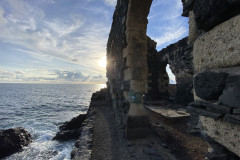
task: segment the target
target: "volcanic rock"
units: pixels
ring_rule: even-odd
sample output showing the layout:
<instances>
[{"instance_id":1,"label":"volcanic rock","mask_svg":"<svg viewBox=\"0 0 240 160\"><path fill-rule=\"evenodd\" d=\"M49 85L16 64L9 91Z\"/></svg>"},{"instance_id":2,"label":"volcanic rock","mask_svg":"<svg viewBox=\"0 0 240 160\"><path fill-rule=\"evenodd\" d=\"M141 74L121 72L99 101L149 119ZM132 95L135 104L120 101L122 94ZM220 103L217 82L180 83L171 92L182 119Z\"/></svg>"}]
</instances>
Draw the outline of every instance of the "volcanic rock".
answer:
<instances>
[{"instance_id":1,"label":"volcanic rock","mask_svg":"<svg viewBox=\"0 0 240 160\"><path fill-rule=\"evenodd\" d=\"M28 145L32 140L30 133L23 128L21 127L17 127L19 128L13 128L5 130L0 130L0 158L3 158L9 155L22 150L23 147Z\"/></svg>"},{"instance_id":2,"label":"volcanic rock","mask_svg":"<svg viewBox=\"0 0 240 160\"><path fill-rule=\"evenodd\" d=\"M58 140L63 141L72 139L77 138L80 136L82 130L81 128L82 124L86 118L87 114L80 114L79 116L75 117L71 120L69 122L65 122L63 125L59 127L59 131L60 130L53 139L54 140Z\"/></svg>"},{"instance_id":3,"label":"volcanic rock","mask_svg":"<svg viewBox=\"0 0 240 160\"><path fill-rule=\"evenodd\" d=\"M225 73L206 72L205 72L197 74L194 78L194 83L196 95L201 98L207 100L213 100L218 99L218 98L222 93L225 86L226 81L227 77L227 74Z\"/></svg>"}]
</instances>

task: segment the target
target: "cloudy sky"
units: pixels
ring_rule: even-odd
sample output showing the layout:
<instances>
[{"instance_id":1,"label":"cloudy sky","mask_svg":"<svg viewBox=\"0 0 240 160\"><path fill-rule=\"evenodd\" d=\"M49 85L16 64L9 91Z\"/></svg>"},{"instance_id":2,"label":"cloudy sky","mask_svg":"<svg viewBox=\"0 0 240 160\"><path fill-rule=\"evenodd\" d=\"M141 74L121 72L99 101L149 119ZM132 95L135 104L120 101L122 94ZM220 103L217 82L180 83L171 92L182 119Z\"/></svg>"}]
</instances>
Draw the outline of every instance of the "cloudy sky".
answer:
<instances>
[{"instance_id":1,"label":"cloudy sky","mask_svg":"<svg viewBox=\"0 0 240 160\"><path fill-rule=\"evenodd\" d=\"M0 83L13 82L38 83L105 83L106 79L106 71L103 63L106 55L106 44L112 21L112 17L116 4L116 0L0 0ZM182 11L181 0L154 0L151 9L149 16L149 21L147 34L158 43L157 49L160 50L170 44L188 35L188 19L180 16Z\"/></svg>"}]
</instances>

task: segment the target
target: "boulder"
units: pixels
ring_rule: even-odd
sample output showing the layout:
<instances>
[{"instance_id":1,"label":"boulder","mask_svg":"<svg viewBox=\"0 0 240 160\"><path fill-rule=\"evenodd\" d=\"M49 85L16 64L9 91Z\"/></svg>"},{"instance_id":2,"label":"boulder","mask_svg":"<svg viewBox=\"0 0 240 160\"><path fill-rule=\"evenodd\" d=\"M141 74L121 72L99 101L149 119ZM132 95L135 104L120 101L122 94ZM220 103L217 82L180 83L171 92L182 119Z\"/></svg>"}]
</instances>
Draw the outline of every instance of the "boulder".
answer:
<instances>
[{"instance_id":1,"label":"boulder","mask_svg":"<svg viewBox=\"0 0 240 160\"><path fill-rule=\"evenodd\" d=\"M58 140L63 141L72 139L77 138L80 136L82 130L81 128L82 124L86 118L87 116L87 114L80 114L79 116L75 117L71 120L69 122L65 122L62 126L59 127L59 131L60 130L53 139L54 140Z\"/></svg>"},{"instance_id":2,"label":"boulder","mask_svg":"<svg viewBox=\"0 0 240 160\"><path fill-rule=\"evenodd\" d=\"M202 29L206 31L207 31L211 29L222 22L223 22L236 15L239 13L239 1L237 0L196 0L194 1L193 10L195 16L196 22L198 29Z\"/></svg>"},{"instance_id":3,"label":"boulder","mask_svg":"<svg viewBox=\"0 0 240 160\"><path fill-rule=\"evenodd\" d=\"M194 86L196 95L201 98L207 100L216 100L222 93L225 86L226 81L227 77L228 74L226 73L205 72L204 72L197 74L194 78Z\"/></svg>"},{"instance_id":4,"label":"boulder","mask_svg":"<svg viewBox=\"0 0 240 160\"><path fill-rule=\"evenodd\" d=\"M0 158L3 158L16 152L21 151L23 147L28 145L32 140L30 133L23 128L21 127L17 127L19 128L13 128L5 130L0 130Z\"/></svg>"}]
</instances>

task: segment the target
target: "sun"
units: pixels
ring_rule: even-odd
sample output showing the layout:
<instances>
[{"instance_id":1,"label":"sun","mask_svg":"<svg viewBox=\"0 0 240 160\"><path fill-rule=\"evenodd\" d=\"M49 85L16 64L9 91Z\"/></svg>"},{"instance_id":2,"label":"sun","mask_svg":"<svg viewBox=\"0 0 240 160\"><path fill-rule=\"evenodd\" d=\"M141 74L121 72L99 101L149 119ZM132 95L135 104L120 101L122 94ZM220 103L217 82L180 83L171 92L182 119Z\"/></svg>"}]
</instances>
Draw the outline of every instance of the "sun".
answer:
<instances>
[{"instance_id":1,"label":"sun","mask_svg":"<svg viewBox=\"0 0 240 160\"><path fill-rule=\"evenodd\" d=\"M102 57L104 58L100 59L98 63L100 67L105 68L106 68L106 63L107 65L106 58L107 57Z\"/></svg>"}]
</instances>

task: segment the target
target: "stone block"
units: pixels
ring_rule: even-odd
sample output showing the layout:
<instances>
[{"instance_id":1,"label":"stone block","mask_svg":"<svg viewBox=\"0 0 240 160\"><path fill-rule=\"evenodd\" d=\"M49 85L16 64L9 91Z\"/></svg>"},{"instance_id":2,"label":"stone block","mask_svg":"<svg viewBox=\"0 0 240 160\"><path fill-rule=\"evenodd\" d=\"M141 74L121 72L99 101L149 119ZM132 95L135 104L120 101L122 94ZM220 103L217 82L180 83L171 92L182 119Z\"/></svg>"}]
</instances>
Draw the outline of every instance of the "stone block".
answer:
<instances>
[{"instance_id":1,"label":"stone block","mask_svg":"<svg viewBox=\"0 0 240 160\"><path fill-rule=\"evenodd\" d=\"M146 29L145 26L143 27L134 28L134 30L130 30L128 29L126 33L126 37L128 42L131 43L143 43L141 44L146 45L147 37L145 31L146 33Z\"/></svg>"},{"instance_id":2,"label":"stone block","mask_svg":"<svg viewBox=\"0 0 240 160\"><path fill-rule=\"evenodd\" d=\"M140 67L136 68L133 68L132 71L132 80L145 81L147 81L147 68L145 67Z\"/></svg>"},{"instance_id":3,"label":"stone block","mask_svg":"<svg viewBox=\"0 0 240 160\"><path fill-rule=\"evenodd\" d=\"M130 108L129 109L128 116L146 116L146 113L143 103L130 103Z\"/></svg>"},{"instance_id":4,"label":"stone block","mask_svg":"<svg viewBox=\"0 0 240 160\"><path fill-rule=\"evenodd\" d=\"M240 108L240 87L236 86L238 87L228 87L228 88L224 90L223 94L221 95L219 99L220 103L221 104L227 106L236 108Z\"/></svg>"},{"instance_id":5,"label":"stone block","mask_svg":"<svg viewBox=\"0 0 240 160\"><path fill-rule=\"evenodd\" d=\"M227 77L228 74L224 73L207 72L203 72L198 74L194 77L194 87L196 95L201 98L207 100L213 100L218 99L218 98L222 93L225 86L226 81Z\"/></svg>"},{"instance_id":6,"label":"stone block","mask_svg":"<svg viewBox=\"0 0 240 160\"><path fill-rule=\"evenodd\" d=\"M238 125L240 125L240 115L235 115L227 114L224 116L224 120L229 122L230 123Z\"/></svg>"},{"instance_id":7,"label":"stone block","mask_svg":"<svg viewBox=\"0 0 240 160\"><path fill-rule=\"evenodd\" d=\"M126 65L128 67L134 68L145 67L143 66L147 67L147 57L144 55L140 55L137 53L132 55L127 56Z\"/></svg>"},{"instance_id":8,"label":"stone block","mask_svg":"<svg viewBox=\"0 0 240 160\"><path fill-rule=\"evenodd\" d=\"M127 81L123 81L121 85L121 90L124 91L129 91L130 89L130 81L129 80Z\"/></svg>"},{"instance_id":9,"label":"stone block","mask_svg":"<svg viewBox=\"0 0 240 160\"><path fill-rule=\"evenodd\" d=\"M190 19L190 15L189 14L191 13L189 13L193 8L194 0L187 0L187 1L183 3L183 11L182 16L187 17L189 16Z\"/></svg>"},{"instance_id":10,"label":"stone block","mask_svg":"<svg viewBox=\"0 0 240 160\"><path fill-rule=\"evenodd\" d=\"M128 91L123 91L123 95L126 101L128 98Z\"/></svg>"},{"instance_id":11,"label":"stone block","mask_svg":"<svg viewBox=\"0 0 240 160\"><path fill-rule=\"evenodd\" d=\"M201 116L200 115L200 119L204 130L207 134L209 136L232 152L240 156L240 125L237 125L231 124L220 119L219 120L215 120L212 118Z\"/></svg>"},{"instance_id":12,"label":"stone block","mask_svg":"<svg viewBox=\"0 0 240 160\"><path fill-rule=\"evenodd\" d=\"M193 9L198 28L201 29L205 30L209 30L220 23L225 21L238 13L239 13L239 7L237 12L237 5L230 5L227 0L195 0L193 7Z\"/></svg>"},{"instance_id":13,"label":"stone block","mask_svg":"<svg viewBox=\"0 0 240 160\"><path fill-rule=\"evenodd\" d=\"M196 39L197 39L198 35L197 31L198 31L196 24L196 23L193 11L190 11L189 14L189 34L188 39L191 44L193 44Z\"/></svg>"},{"instance_id":14,"label":"stone block","mask_svg":"<svg viewBox=\"0 0 240 160\"><path fill-rule=\"evenodd\" d=\"M226 87L224 88L235 87L240 87L240 75L230 75L232 76L228 76L226 84Z\"/></svg>"},{"instance_id":15,"label":"stone block","mask_svg":"<svg viewBox=\"0 0 240 160\"><path fill-rule=\"evenodd\" d=\"M238 15L219 25L214 28L213 29L197 39L194 44L193 53L193 62L195 70L198 71L205 69L222 68L231 67L240 65L240 15Z\"/></svg>"},{"instance_id":16,"label":"stone block","mask_svg":"<svg viewBox=\"0 0 240 160\"><path fill-rule=\"evenodd\" d=\"M187 108L189 112L194 112L198 114L199 115L210 117L216 119L218 119L224 115L221 113L216 113L212 111L209 111L202 109L189 106Z\"/></svg>"},{"instance_id":17,"label":"stone block","mask_svg":"<svg viewBox=\"0 0 240 160\"><path fill-rule=\"evenodd\" d=\"M231 112L231 108L225 106L219 105L212 103L205 102L201 101L197 101L189 103L189 105L197 108L200 108L204 109L218 113L222 113L229 114Z\"/></svg>"},{"instance_id":18,"label":"stone block","mask_svg":"<svg viewBox=\"0 0 240 160\"><path fill-rule=\"evenodd\" d=\"M131 80L130 83L130 89L136 91L134 92L139 92L144 93L146 89L146 84L147 86L146 80L142 81Z\"/></svg>"},{"instance_id":19,"label":"stone block","mask_svg":"<svg viewBox=\"0 0 240 160\"><path fill-rule=\"evenodd\" d=\"M124 48L123 51L123 58L126 58L128 56L128 52L127 48Z\"/></svg>"},{"instance_id":20,"label":"stone block","mask_svg":"<svg viewBox=\"0 0 240 160\"><path fill-rule=\"evenodd\" d=\"M128 68L124 70L124 80L131 80L132 78L132 72L130 68Z\"/></svg>"}]
</instances>

